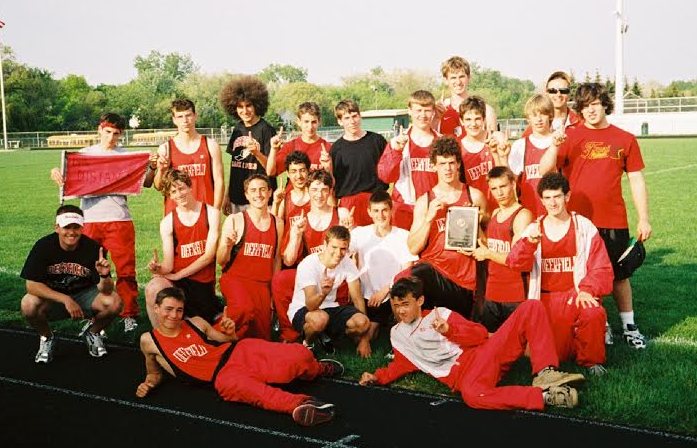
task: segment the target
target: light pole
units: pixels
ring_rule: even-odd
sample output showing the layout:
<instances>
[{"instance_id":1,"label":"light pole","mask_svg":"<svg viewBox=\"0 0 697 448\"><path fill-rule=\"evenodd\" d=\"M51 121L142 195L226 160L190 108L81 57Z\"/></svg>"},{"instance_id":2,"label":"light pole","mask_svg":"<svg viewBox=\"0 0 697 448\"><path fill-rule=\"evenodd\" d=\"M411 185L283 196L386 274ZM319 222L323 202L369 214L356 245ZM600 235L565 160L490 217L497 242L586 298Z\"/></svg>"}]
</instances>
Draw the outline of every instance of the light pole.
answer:
<instances>
[{"instance_id":1,"label":"light pole","mask_svg":"<svg viewBox=\"0 0 697 448\"><path fill-rule=\"evenodd\" d=\"M6 112L4 90L4 75L2 63L2 41L0 38L0 94L2 110L3 135L4 149L8 150L7 130L6 123ZM0 30L4 27L5 23L0 20Z\"/></svg>"},{"instance_id":2,"label":"light pole","mask_svg":"<svg viewBox=\"0 0 697 448\"><path fill-rule=\"evenodd\" d=\"M624 69L623 65L624 59L624 48L623 50L624 34L628 31L628 26L623 17L623 0L616 0L616 9L615 13L616 21L616 42L615 61L616 65L615 76L615 113L619 115L623 114L624 77Z\"/></svg>"}]
</instances>

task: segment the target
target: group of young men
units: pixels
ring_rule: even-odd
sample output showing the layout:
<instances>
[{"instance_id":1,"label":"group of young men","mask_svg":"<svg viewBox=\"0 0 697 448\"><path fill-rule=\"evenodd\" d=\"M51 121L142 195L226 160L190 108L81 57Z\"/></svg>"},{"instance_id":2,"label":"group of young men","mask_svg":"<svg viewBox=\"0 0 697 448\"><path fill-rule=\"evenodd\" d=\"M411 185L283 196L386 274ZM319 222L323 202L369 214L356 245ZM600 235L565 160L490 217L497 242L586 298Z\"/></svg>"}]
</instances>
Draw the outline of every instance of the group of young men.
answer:
<instances>
[{"instance_id":1,"label":"group of young men","mask_svg":"<svg viewBox=\"0 0 697 448\"><path fill-rule=\"evenodd\" d=\"M146 310L153 329L140 337L148 374L136 393L142 398L161 382L163 372L212 384L223 398L291 414L297 423L308 426L332 419L334 406L307 396L290 394L268 384L340 374L344 367L332 360L315 361L311 351L333 352L332 342L344 336L354 340L359 356L371 357L371 342L383 327L393 325L390 335L394 359L387 367L363 374L360 384L386 384L411 371L422 370L461 393L468 406L491 409L543 409L545 405L576 406L583 375L556 371L560 361L572 359L595 375L604 373L605 344L613 343L601 297L613 293L623 325L623 338L636 349L646 344L634 321L630 283L617 264L630 239L620 180L626 171L639 219L636 238L643 241L651 236L641 154L635 138L606 121L613 102L601 84L582 84L576 90L574 114L568 107L571 80L563 71L551 74L544 94L532 96L524 108L530 127L513 146L497 128L495 111L482 98L469 95L470 67L464 59L455 56L444 63L441 71L452 95L438 102L428 91L414 91L407 105L412 124L389 139L362 129L359 105L349 98L335 106L335 115L345 134L331 144L317 134L321 113L316 103L306 102L298 106L297 123L301 135L289 141L262 118L268 108L268 90L256 77L235 78L220 92L223 106L237 121L226 150L231 156L229 180L225 186L221 149L215 141L195 132L196 108L190 100L175 100L170 111L178 133L150 157L144 181L164 194L164 218L160 221L161 254L155 249L148 265L152 277L145 289ZM82 199L82 208L69 205L58 208L54 233L36 242L21 274L28 285L21 312L41 336L36 362L51 362L54 340L48 322L59 318L88 319L83 332L92 357L106 354L101 332L120 312L127 332L135 327L138 314L134 231L125 196L108 195ZM448 211L454 207L477 207L479 220L475 249L446 248ZM116 145L126 122L116 114L104 114L98 128L101 143L81 151L108 155L124 151ZM525 353L527 346L535 377L532 386L496 386L510 364ZM278 320L279 338L287 344L271 343L274 312ZM114 288L106 251L110 252L119 277ZM218 282L224 301L216 295L216 262L223 270ZM50 176L59 184L64 181L57 168ZM286 171L288 184L279 181Z\"/></svg>"}]
</instances>

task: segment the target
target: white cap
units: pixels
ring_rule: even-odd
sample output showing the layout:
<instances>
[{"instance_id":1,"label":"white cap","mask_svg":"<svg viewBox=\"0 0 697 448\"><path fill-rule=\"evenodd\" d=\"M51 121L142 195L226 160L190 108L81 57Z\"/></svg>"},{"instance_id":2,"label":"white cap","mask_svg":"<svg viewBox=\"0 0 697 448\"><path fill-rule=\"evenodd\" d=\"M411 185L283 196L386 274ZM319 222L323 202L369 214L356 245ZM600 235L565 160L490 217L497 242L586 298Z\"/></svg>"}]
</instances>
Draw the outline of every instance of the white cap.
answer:
<instances>
[{"instance_id":1,"label":"white cap","mask_svg":"<svg viewBox=\"0 0 697 448\"><path fill-rule=\"evenodd\" d=\"M72 212L68 212L60 214L56 218L56 223L59 227L63 228L71 224L77 224L80 226L84 226L84 217L78 213Z\"/></svg>"}]
</instances>

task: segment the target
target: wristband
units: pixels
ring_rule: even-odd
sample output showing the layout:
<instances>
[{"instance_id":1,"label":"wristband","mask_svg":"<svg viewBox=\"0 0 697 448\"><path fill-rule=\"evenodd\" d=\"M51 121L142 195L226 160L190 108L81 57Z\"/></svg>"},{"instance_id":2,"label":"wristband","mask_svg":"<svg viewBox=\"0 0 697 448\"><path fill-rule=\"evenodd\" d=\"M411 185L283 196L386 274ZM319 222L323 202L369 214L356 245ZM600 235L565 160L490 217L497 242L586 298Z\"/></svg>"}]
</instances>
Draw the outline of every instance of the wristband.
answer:
<instances>
[{"instance_id":1,"label":"wristband","mask_svg":"<svg viewBox=\"0 0 697 448\"><path fill-rule=\"evenodd\" d=\"M109 273L104 275L100 274L99 276L104 279L109 278L111 277L111 273L109 271Z\"/></svg>"}]
</instances>

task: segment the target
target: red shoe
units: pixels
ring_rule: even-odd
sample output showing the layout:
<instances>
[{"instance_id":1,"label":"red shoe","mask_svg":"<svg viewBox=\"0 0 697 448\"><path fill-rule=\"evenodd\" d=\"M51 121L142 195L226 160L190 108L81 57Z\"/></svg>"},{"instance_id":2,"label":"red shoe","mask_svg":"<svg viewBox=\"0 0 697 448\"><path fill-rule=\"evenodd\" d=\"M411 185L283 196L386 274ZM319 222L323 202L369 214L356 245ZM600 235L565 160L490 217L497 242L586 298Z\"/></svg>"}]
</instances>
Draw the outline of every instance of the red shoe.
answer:
<instances>
[{"instance_id":1,"label":"red shoe","mask_svg":"<svg viewBox=\"0 0 697 448\"><path fill-rule=\"evenodd\" d=\"M334 416L335 408L333 404L322 402L312 398L309 398L293 410L292 415L294 421L301 426L313 426L330 421Z\"/></svg>"}]
</instances>

